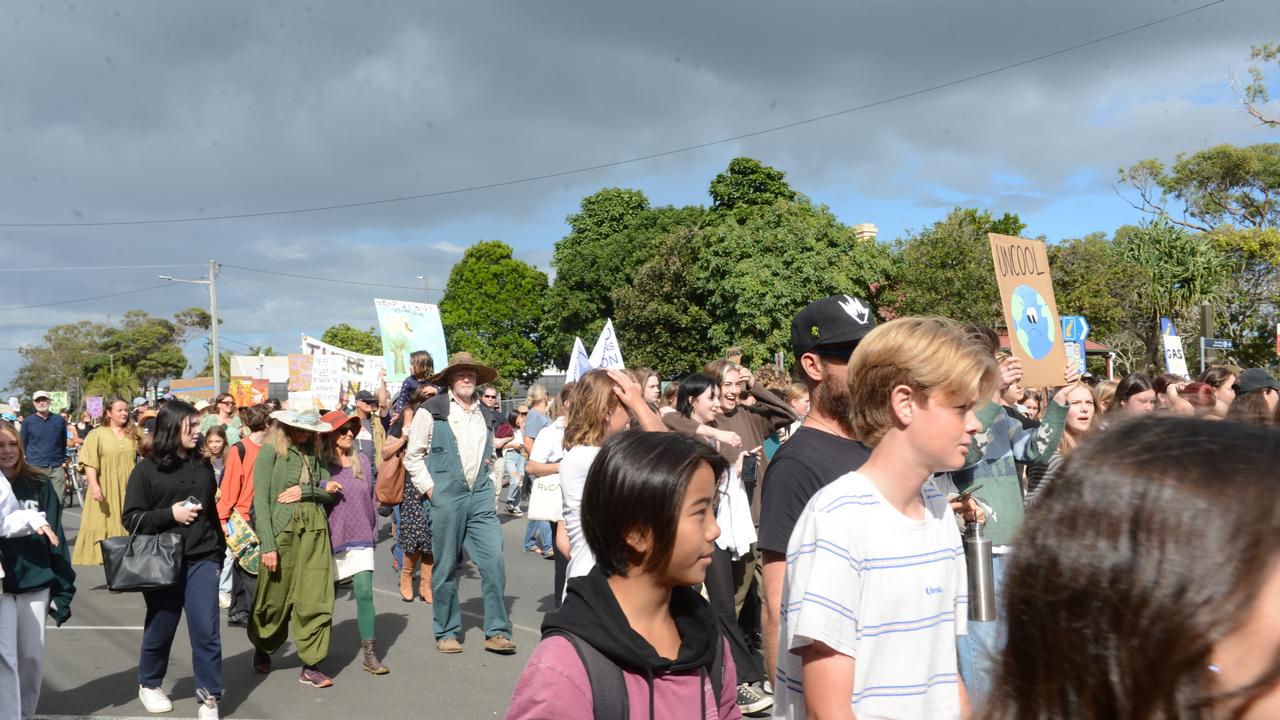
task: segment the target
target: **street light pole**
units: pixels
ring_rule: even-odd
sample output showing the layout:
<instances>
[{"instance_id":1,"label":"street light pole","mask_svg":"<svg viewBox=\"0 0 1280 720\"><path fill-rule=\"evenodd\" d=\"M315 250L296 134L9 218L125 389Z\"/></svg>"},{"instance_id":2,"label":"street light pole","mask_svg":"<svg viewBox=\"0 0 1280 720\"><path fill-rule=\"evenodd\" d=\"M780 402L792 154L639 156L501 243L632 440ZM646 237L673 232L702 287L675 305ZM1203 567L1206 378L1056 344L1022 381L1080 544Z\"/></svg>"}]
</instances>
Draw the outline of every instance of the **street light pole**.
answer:
<instances>
[{"instance_id":1,"label":"street light pole","mask_svg":"<svg viewBox=\"0 0 1280 720\"><path fill-rule=\"evenodd\" d=\"M428 278L426 275L418 275L417 279L421 280L423 284L425 302L430 305Z\"/></svg>"}]
</instances>

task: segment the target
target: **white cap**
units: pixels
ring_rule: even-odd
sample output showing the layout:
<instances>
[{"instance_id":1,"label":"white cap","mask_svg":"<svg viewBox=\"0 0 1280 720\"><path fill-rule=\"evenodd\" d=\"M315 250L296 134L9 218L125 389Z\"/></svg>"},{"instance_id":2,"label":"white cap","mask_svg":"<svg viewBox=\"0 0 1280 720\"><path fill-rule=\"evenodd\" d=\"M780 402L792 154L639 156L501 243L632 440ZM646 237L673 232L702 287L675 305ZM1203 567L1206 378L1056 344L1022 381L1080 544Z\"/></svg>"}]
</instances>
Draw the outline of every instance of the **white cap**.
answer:
<instances>
[{"instance_id":1,"label":"white cap","mask_svg":"<svg viewBox=\"0 0 1280 720\"><path fill-rule=\"evenodd\" d=\"M47 391L39 390L32 394L32 398L33 402L37 400L44 399L51 399L50 395Z\"/></svg>"}]
</instances>

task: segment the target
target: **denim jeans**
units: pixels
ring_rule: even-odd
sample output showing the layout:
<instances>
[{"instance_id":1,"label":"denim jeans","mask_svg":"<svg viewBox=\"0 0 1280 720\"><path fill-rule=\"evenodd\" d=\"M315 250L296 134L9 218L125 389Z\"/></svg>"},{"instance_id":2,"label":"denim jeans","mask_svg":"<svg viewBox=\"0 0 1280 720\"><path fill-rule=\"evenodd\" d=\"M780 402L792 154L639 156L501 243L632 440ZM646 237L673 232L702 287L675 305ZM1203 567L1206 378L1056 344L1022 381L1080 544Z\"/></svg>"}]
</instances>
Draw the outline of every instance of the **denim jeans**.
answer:
<instances>
[{"instance_id":1,"label":"denim jeans","mask_svg":"<svg viewBox=\"0 0 1280 720\"><path fill-rule=\"evenodd\" d=\"M996 592L998 612L995 622L982 622L968 621L968 634L957 638L957 646L959 670L965 686L971 706L976 707L984 705L989 697L994 673L1006 639L1006 620L1004 616L1003 591L1003 566L1009 557L1004 554L994 554L993 559L993 582Z\"/></svg>"},{"instance_id":2,"label":"denim jeans","mask_svg":"<svg viewBox=\"0 0 1280 720\"><path fill-rule=\"evenodd\" d=\"M192 662L196 688L203 688L216 698L222 696L222 653L218 601L218 587L222 557L187 564L184 575L176 585L143 593L147 609L140 655L138 681L142 687L160 688L168 668L170 651L182 613L186 613L189 638L192 649Z\"/></svg>"},{"instance_id":3,"label":"denim jeans","mask_svg":"<svg viewBox=\"0 0 1280 720\"><path fill-rule=\"evenodd\" d=\"M527 521L526 533L524 537L523 546L525 550L530 550L535 544L544 551L553 548L552 531L550 522L545 520L531 520Z\"/></svg>"},{"instance_id":4,"label":"denim jeans","mask_svg":"<svg viewBox=\"0 0 1280 720\"><path fill-rule=\"evenodd\" d=\"M507 452L505 456L506 464L506 471L510 478L510 487L507 494L506 503L511 506L519 506L522 496L526 461L523 455L517 452Z\"/></svg>"}]
</instances>

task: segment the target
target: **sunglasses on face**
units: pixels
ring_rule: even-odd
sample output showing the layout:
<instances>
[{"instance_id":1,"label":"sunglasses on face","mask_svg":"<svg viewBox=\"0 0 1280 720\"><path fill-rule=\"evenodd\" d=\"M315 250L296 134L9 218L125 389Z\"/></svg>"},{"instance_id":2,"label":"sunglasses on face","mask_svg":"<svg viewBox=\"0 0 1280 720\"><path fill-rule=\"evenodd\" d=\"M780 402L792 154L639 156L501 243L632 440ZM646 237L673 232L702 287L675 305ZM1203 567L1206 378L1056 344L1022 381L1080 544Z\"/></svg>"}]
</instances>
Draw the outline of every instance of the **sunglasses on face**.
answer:
<instances>
[{"instance_id":1,"label":"sunglasses on face","mask_svg":"<svg viewBox=\"0 0 1280 720\"><path fill-rule=\"evenodd\" d=\"M487 394L482 396L485 399L496 399L496 395L489 395Z\"/></svg>"},{"instance_id":2,"label":"sunglasses on face","mask_svg":"<svg viewBox=\"0 0 1280 720\"><path fill-rule=\"evenodd\" d=\"M353 427L342 427L338 432L339 435L349 434L354 437L358 434L358 430Z\"/></svg>"},{"instance_id":3,"label":"sunglasses on face","mask_svg":"<svg viewBox=\"0 0 1280 720\"><path fill-rule=\"evenodd\" d=\"M222 405L234 405L234 401L230 400L223 400L225 401L221 401L217 404Z\"/></svg>"}]
</instances>

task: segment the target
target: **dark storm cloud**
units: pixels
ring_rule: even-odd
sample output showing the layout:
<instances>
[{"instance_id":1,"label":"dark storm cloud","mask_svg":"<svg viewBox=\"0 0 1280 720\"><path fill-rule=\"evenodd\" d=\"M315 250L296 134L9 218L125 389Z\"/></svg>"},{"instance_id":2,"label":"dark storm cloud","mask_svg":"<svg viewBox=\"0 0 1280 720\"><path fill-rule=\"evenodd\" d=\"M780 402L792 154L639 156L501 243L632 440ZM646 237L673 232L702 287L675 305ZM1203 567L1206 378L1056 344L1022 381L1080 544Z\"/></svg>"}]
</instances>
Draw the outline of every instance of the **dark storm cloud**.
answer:
<instances>
[{"instance_id":1,"label":"dark storm cloud","mask_svg":"<svg viewBox=\"0 0 1280 720\"><path fill-rule=\"evenodd\" d=\"M931 1L910 3L590 2L346 3L55 3L15 5L0 28L0 198L0 222L73 222L251 213L439 191L613 161L751 131L846 108L998 67L1194 7L1189 2L993 2L970 5ZM690 190L685 202L705 202L706 167L722 167L734 154L751 154L786 170L793 185L805 191L838 186L927 206L936 191L1030 210L1054 195L1106 187L1121 164L1215 142L1264 140L1231 105L1224 79L1280 19L1275 3L1235 1L1070 54L864 112L692 153L547 181L392 205L221 222L98 228L0 229L8 267L221 262L300 273L411 285L425 272L440 286L461 248L506 228L503 239L543 267L576 199L605 185L629 185L641 176ZM373 295L417 298L413 292L325 284L230 270L226 274L263 312L226 287L227 335L274 342L342 320L369 325ZM199 288L188 286L83 305L0 313L0 347L34 341L53 322L121 315L130 306L165 313L203 302ZM2 275L6 306L107 293L150 285L157 270ZM12 373L12 355L0 353L0 380ZM1019 176L1027 186L998 181L999 172Z\"/></svg>"}]
</instances>

